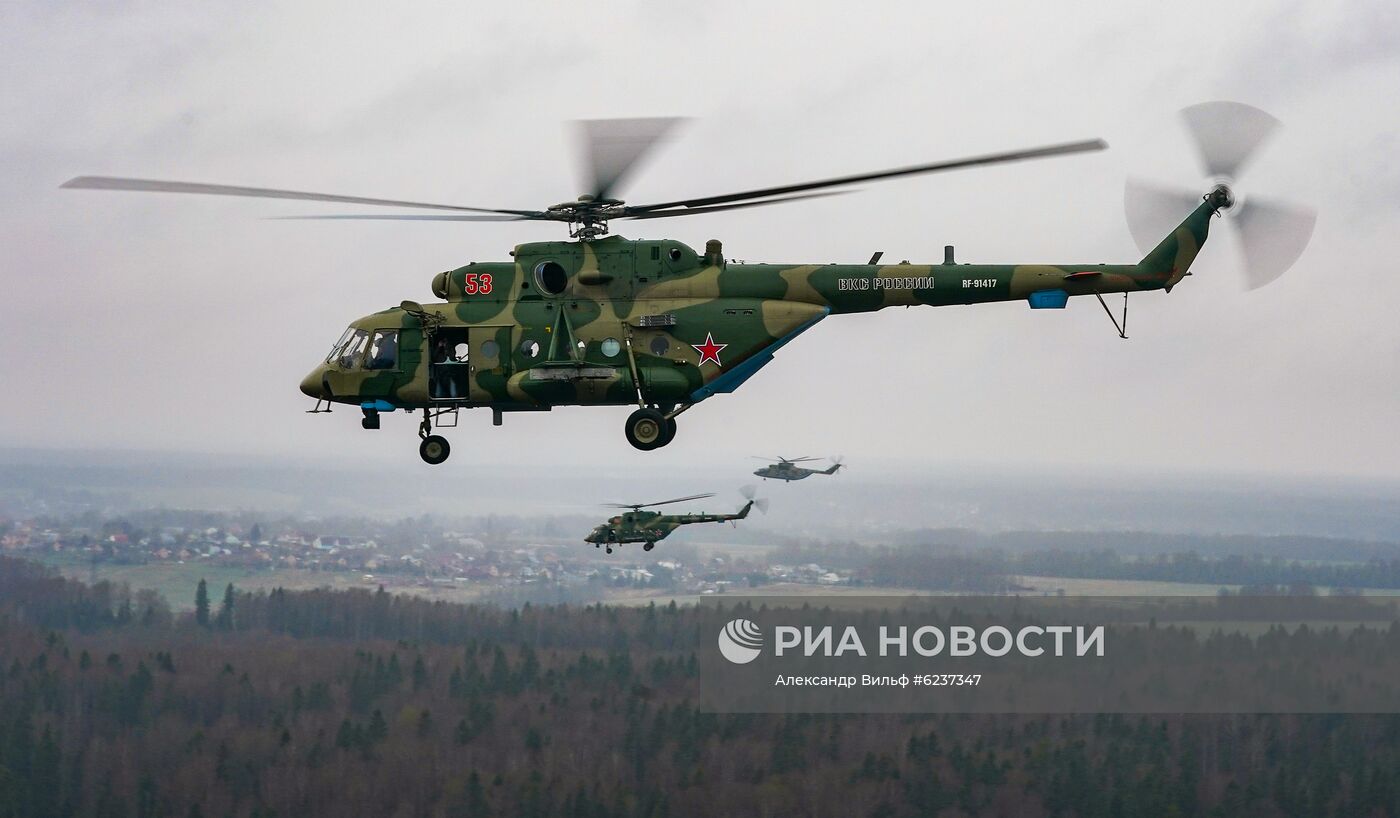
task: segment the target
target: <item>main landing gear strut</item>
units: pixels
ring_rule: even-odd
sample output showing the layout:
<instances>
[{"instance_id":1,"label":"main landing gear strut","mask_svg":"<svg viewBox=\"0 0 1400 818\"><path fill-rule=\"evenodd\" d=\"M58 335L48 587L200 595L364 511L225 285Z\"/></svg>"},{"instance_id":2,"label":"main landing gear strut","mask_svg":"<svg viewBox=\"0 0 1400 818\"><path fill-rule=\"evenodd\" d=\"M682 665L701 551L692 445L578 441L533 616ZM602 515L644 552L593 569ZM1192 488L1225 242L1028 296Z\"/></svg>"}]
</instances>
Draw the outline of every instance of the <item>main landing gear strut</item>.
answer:
<instances>
[{"instance_id":1,"label":"main landing gear strut","mask_svg":"<svg viewBox=\"0 0 1400 818\"><path fill-rule=\"evenodd\" d=\"M639 408L628 417L624 429L627 440L633 447L643 451L648 451L664 447L674 439L676 432L676 417L688 409L693 403L684 404L678 407L674 405L662 406L658 404L649 404L643 389L634 353L631 327L624 322L622 329L625 340L629 366Z\"/></svg>"}]
</instances>

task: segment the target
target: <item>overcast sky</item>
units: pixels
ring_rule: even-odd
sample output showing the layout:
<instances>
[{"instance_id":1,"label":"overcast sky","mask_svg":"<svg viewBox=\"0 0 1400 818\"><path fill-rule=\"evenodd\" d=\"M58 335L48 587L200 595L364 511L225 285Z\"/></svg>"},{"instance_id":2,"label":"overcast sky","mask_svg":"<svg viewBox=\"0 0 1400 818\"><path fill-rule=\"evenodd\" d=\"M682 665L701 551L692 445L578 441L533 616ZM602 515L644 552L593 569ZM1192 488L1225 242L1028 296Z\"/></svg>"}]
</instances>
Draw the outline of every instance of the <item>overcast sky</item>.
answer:
<instances>
[{"instance_id":1,"label":"overcast sky","mask_svg":"<svg viewBox=\"0 0 1400 818\"><path fill-rule=\"evenodd\" d=\"M1109 152L886 183L835 199L664 222L618 223L628 237L722 238L729 258L776 262L940 259L947 242L968 262L1131 262L1139 258L1120 209L1129 174L1205 188L1175 112L1197 101L1233 98L1268 110L1285 123L1239 188L1312 205L1320 213L1312 244L1288 276L1259 291L1243 292L1231 239L1219 228L1183 285L1131 301L1129 341L1119 341L1096 302L1078 298L1064 311L1029 311L1024 303L902 310L825 320L734 395L715 397L681 418L678 439L662 452L636 453L622 438L623 407L510 416L496 429L483 412L464 418L443 475L466 478L513 459L679 469L762 453L1035 467L1400 477L1400 135L1400 14L1395 3L1157 3L984 5L795 3L458 3L352 12L343 3L5 4L0 13L0 324L4 328L1 446L137 448L416 462L415 420L399 413L365 433L353 408L315 417L297 385L351 319L407 299L428 300L431 276L473 260L504 260L515 243L562 237L560 225L268 221L268 216L361 210L295 202L58 190L73 175L100 174L193 180L499 207L538 208L578 195L569 119L679 114L695 118L625 191L633 201L701 195L1072 139L1105 137Z\"/></svg>"}]
</instances>

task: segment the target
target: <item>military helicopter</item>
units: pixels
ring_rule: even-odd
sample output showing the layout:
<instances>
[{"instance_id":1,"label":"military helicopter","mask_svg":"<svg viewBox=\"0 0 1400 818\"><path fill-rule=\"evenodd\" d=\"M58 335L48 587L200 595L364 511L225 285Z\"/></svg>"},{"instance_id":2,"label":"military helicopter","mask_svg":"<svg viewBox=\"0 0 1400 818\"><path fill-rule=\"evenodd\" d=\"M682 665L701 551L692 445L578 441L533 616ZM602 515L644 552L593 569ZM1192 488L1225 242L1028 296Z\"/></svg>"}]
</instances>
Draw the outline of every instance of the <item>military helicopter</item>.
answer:
<instances>
[{"instance_id":1,"label":"military helicopter","mask_svg":"<svg viewBox=\"0 0 1400 818\"><path fill-rule=\"evenodd\" d=\"M755 458L772 461L770 465L763 466L752 473L765 479L774 479L788 482L804 479L814 474L833 475L844 465L840 456L831 459L833 464L825 469L815 469L798 466L798 463L813 461L819 458L805 456L791 459L781 457L775 458Z\"/></svg>"},{"instance_id":2,"label":"military helicopter","mask_svg":"<svg viewBox=\"0 0 1400 818\"><path fill-rule=\"evenodd\" d=\"M750 510L756 506L766 513L767 499L755 499L754 488L745 486L742 492L748 502L734 514L710 514L706 513L670 514L642 510L669 504L713 497L713 492L645 504L605 504L611 507L631 510L612 517L605 523L597 526L584 538L586 542L605 547L608 554L613 553L613 545L642 542L644 551L651 551L657 541L663 539L682 525L740 520L747 517Z\"/></svg>"},{"instance_id":3,"label":"military helicopter","mask_svg":"<svg viewBox=\"0 0 1400 818\"><path fill-rule=\"evenodd\" d=\"M1127 202L1135 237L1149 223L1157 231L1141 261L1124 264L959 264L949 245L940 264L881 264L878 251L864 264L751 264L727 262L719 240L708 240L702 253L672 239L629 240L608 233L612 220L651 220L763 206L847 193L859 183L1102 150L1106 143L1092 139L759 189L633 205L617 197L628 172L677 122L672 119L605 120L582 123L587 193L543 210L488 208L187 182L86 176L66 181L66 188L225 195L437 210L433 213L307 215L283 218L478 221L553 221L567 224L571 240L517 244L509 261L472 263L434 275L430 291L443 302L425 305L410 301L355 320L300 385L319 413L341 403L360 408L364 429L379 429L383 412L421 412L419 456L429 464L443 463L451 451L447 440L432 430L455 427L460 409L490 408L496 426L507 412L544 411L563 405L637 406L623 426L627 441L642 451L666 446L675 436L677 417L708 398L737 390L787 344L828 316L918 305L935 306L1023 300L1033 309L1063 309L1071 296L1095 296L1126 339L1126 293L1172 288L1186 276L1203 243L1212 217L1235 209L1252 287L1276 278L1299 256L1312 228L1311 213L1254 200L1238 205L1229 180L1271 128L1272 116L1236 103L1206 103L1188 121L1213 179L1207 193L1182 195L1156 187L1130 188ZM1121 326L1102 297L1109 293L1125 294Z\"/></svg>"}]
</instances>

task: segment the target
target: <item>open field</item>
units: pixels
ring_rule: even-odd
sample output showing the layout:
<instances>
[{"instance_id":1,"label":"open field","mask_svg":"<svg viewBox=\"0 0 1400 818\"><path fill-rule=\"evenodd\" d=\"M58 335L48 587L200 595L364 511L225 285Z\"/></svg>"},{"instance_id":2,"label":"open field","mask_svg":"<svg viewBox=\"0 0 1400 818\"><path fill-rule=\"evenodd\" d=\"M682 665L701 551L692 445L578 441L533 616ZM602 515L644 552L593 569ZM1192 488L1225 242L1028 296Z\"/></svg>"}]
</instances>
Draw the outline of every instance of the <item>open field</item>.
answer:
<instances>
[{"instance_id":1,"label":"open field","mask_svg":"<svg viewBox=\"0 0 1400 818\"><path fill-rule=\"evenodd\" d=\"M1216 596L1222 587L1236 591L1241 586L1151 581L1085 579L1065 577L1021 576L1021 584L1030 587L1032 594L1055 594L1062 590L1067 596Z\"/></svg>"},{"instance_id":2,"label":"open field","mask_svg":"<svg viewBox=\"0 0 1400 818\"><path fill-rule=\"evenodd\" d=\"M472 602L481 596L478 588L431 587L408 584L395 576L376 576L374 580L364 580L362 574L351 572L324 572L299 569L253 570L215 565L207 562L155 563L140 565L123 565L100 563L93 567L85 560L62 554L36 553L29 557L58 569L65 576L86 582L94 580L128 584L133 590L151 589L161 593L175 610L193 610L195 590L201 577L207 581L211 597L217 600L228 583L243 591L269 590L280 587L290 590L305 590L317 588L345 589L355 587L376 588L382 583L388 591L453 602Z\"/></svg>"},{"instance_id":3,"label":"open field","mask_svg":"<svg viewBox=\"0 0 1400 818\"><path fill-rule=\"evenodd\" d=\"M1054 594L1061 588L1067 596L1216 596L1222 588L1237 591L1242 587L1238 585L1129 580L1111 580L1040 576L1021 576L1021 583L1034 589L1031 593L1040 594ZM1400 589L1384 588L1364 588L1359 591L1366 596L1400 596ZM1326 595L1332 588L1323 586L1317 588L1317 593Z\"/></svg>"},{"instance_id":4,"label":"open field","mask_svg":"<svg viewBox=\"0 0 1400 818\"><path fill-rule=\"evenodd\" d=\"M755 596L808 598L939 595L933 592L916 589L887 587L813 585L789 583L775 583L754 588L740 587L723 594L678 594L660 590L624 589L608 593L607 602L619 605L645 605L649 603L666 604L673 600L679 605L729 598L739 598Z\"/></svg>"}]
</instances>

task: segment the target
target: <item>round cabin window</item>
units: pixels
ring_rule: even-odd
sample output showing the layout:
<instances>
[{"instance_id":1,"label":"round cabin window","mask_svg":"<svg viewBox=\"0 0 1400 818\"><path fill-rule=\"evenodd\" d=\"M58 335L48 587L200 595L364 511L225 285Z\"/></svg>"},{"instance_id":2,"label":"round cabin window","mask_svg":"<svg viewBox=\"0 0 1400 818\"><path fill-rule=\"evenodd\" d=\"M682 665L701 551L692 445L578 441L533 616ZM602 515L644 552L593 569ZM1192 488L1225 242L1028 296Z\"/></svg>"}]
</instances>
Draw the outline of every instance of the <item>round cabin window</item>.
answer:
<instances>
[{"instance_id":1,"label":"round cabin window","mask_svg":"<svg viewBox=\"0 0 1400 818\"><path fill-rule=\"evenodd\" d=\"M676 247L672 247L669 252L669 257L672 262L679 262L682 257L682 251Z\"/></svg>"},{"instance_id":2,"label":"round cabin window","mask_svg":"<svg viewBox=\"0 0 1400 818\"><path fill-rule=\"evenodd\" d=\"M653 355L658 356L664 356L667 352L669 348L669 343L665 337L659 335L650 340L649 348Z\"/></svg>"},{"instance_id":3,"label":"round cabin window","mask_svg":"<svg viewBox=\"0 0 1400 818\"><path fill-rule=\"evenodd\" d=\"M539 355L541 347L537 341L527 339L520 345L520 351L525 357L533 359Z\"/></svg>"},{"instance_id":4,"label":"round cabin window","mask_svg":"<svg viewBox=\"0 0 1400 818\"><path fill-rule=\"evenodd\" d=\"M489 359L494 359L498 356L500 351L499 344L494 340L488 340L482 343L480 350L483 357Z\"/></svg>"},{"instance_id":5,"label":"round cabin window","mask_svg":"<svg viewBox=\"0 0 1400 818\"><path fill-rule=\"evenodd\" d=\"M539 263L535 268L535 274L536 284L542 292L551 295L557 295L563 292L568 283L567 273L560 263L550 260Z\"/></svg>"},{"instance_id":6,"label":"round cabin window","mask_svg":"<svg viewBox=\"0 0 1400 818\"><path fill-rule=\"evenodd\" d=\"M617 338L608 337L603 340L600 345L600 351L606 357L611 358L617 356L621 349L621 345Z\"/></svg>"}]
</instances>

